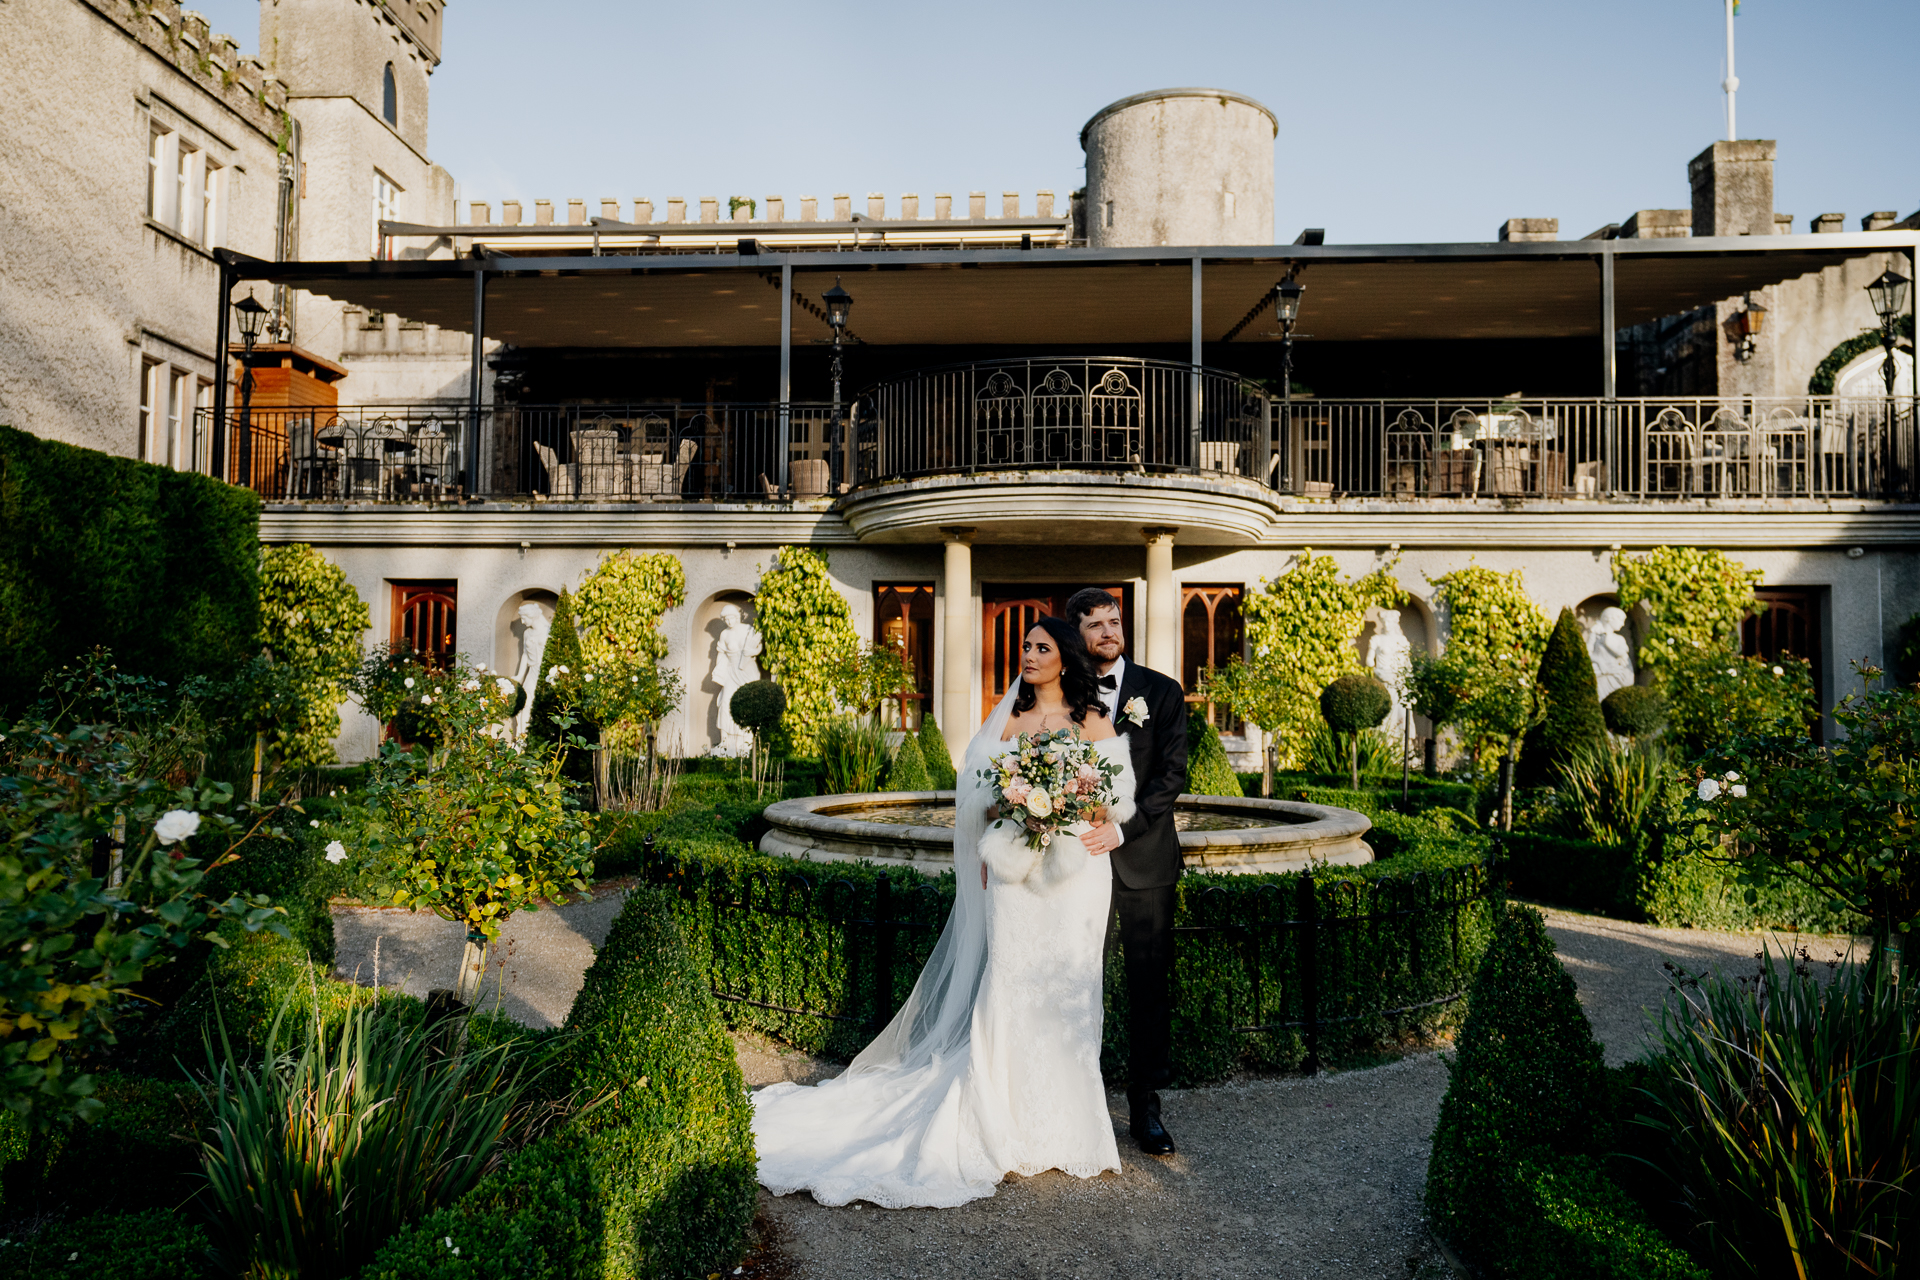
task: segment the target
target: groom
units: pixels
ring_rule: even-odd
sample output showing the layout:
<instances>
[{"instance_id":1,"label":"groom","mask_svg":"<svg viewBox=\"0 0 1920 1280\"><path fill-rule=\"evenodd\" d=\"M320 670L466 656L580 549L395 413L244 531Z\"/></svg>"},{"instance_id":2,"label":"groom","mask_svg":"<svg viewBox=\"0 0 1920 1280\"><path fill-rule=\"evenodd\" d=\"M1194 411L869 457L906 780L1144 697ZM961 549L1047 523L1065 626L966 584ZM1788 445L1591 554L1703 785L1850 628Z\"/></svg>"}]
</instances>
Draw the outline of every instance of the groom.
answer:
<instances>
[{"instance_id":1,"label":"groom","mask_svg":"<svg viewBox=\"0 0 1920 1280\"><path fill-rule=\"evenodd\" d=\"M1122 826L1106 822L1081 838L1093 855L1110 854L1114 876L1113 903L1124 960L1129 1003L1129 1100L1131 1132L1144 1153L1170 1156L1176 1148L1161 1121L1158 1091L1170 1081L1171 995L1175 885L1183 866L1174 821L1174 800L1187 789L1186 706L1182 687L1174 679L1125 660L1120 604L1105 590L1090 588L1076 592L1066 603L1067 621L1079 629L1099 670L1105 703L1116 730L1127 733L1137 789L1135 815Z\"/></svg>"}]
</instances>

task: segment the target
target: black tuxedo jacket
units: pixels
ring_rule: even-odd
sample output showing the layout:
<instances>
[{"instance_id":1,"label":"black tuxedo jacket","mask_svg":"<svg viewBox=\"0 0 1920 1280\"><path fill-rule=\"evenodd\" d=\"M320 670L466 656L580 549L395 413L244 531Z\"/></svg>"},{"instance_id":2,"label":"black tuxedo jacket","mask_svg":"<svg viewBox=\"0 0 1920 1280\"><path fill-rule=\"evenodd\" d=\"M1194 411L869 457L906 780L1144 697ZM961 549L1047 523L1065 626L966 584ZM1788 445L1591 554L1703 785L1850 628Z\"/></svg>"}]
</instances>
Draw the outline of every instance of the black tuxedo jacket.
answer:
<instances>
[{"instance_id":1,"label":"black tuxedo jacket","mask_svg":"<svg viewBox=\"0 0 1920 1280\"><path fill-rule=\"evenodd\" d=\"M1183 864L1174 823L1174 803L1187 788L1187 711L1183 687L1173 679L1128 660L1120 685L1116 707L1115 730L1128 734L1131 760L1136 782L1136 813L1121 828L1125 841L1111 853L1115 875L1125 888L1150 889L1172 885L1178 878ZM1144 699L1149 714L1144 725L1133 724L1126 715L1127 703L1136 697Z\"/></svg>"}]
</instances>

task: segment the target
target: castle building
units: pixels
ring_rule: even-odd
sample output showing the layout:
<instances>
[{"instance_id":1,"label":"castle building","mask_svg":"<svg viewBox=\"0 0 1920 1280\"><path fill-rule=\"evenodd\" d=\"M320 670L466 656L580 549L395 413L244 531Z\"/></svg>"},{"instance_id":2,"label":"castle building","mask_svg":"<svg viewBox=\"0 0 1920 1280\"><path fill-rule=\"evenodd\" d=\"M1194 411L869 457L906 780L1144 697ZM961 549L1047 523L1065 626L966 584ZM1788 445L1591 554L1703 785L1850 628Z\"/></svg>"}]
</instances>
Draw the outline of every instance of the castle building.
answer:
<instances>
[{"instance_id":1,"label":"castle building","mask_svg":"<svg viewBox=\"0 0 1920 1280\"><path fill-rule=\"evenodd\" d=\"M116 133L87 217L114 222L67 277L35 282L49 324L59 289L87 291L93 348L25 364L0 391L15 423L46 435L201 468L263 493L262 538L313 544L344 567L374 610L374 639L425 639L511 670L524 603L548 604L614 548L667 550L686 567L688 600L663 621L688 700L662 739L692 755L720 743L713 665L723 606L745 604L780 546L820 549L865 635L904 648L917 677L893 712L907 728L932 711L959 744L1016 674L1023 625L1090 582L1121 596L1134 655L1187 681L1245 648L1240 602L1311 547L1355 574L1389 562L1413 599L1394 621L1414 647L1438 651L1447 632L1432 580L1469 563L1520 571L1539 605L1594 616L1617 601L1609 557L1662 544L1719 547L1764 573L1768 611L1749 630L1753 650L1808 656L1828 707L1853 683L1850 660L1886 663L1896 630L1920 601L1920 497L1909 336L1894 396L1884 394L1865 285L1889 269L1911 277L1920 223L1876 214L1851 231L1824 214L1803 234L1772 208L1773 143L1715 143L1689 166L1690 209L1642 210L1581 240L1560 240L1554 218L1513 218L1485 243L1344 245L1313 228L1274 244L1274 114L1241 93L1199 88L1138 93L1093 113L1081 131L1087 183L1077 191L615 197L455 205L450 179L426 158L427 77L439 56L440 6L285 0L264 9L260 89L238 97L174 46L146 8L106 11L73 0L12 0L0 21L84 29L156 103L189 102L239 184L211 241L133 212L144 173ZM109 355L188 370L200 400L181 452L155 452L149 427L131 428L136 377L95 387L76 371ZM220 370L219 301L271 297L274 341L254 349L247 397ZM372 750L375 726L359 718L338 744L347 759ZM1229 749L1252 761L1258 733L1223 722ZM31 353L35 334L5 315L0 343Z\"/></svg>"}]
</instances>

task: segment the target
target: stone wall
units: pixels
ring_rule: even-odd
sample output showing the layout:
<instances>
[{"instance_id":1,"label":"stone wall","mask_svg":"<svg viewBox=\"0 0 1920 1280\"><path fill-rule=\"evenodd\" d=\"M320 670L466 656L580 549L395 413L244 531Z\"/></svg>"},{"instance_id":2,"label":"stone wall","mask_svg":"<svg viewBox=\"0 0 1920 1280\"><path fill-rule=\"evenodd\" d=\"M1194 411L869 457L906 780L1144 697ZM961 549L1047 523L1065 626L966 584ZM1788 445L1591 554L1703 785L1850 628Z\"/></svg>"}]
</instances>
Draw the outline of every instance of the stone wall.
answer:
<instances>
[{"instance_id":1,"label":"stone wall","mask_svg":"<svg viewBox=\"0 0 1920 1280\"><path fill-rule=\"evenodd\" d=\"M285 131L285 89L228 37L213 35L203 19L165 0L136 4L123 0L10 0L0 7L0 93L10 105L0 119L0 210L0 290L0 420L38 435L121 455L141 455L137 410L148 360L186 376L190 389L213 376L218 270L209 248L224 245L262 258L274 256L279 141ZM158 128L226 172L212 246L168 229L147 216L149 137Z\"/></svg>"}]
</instances>

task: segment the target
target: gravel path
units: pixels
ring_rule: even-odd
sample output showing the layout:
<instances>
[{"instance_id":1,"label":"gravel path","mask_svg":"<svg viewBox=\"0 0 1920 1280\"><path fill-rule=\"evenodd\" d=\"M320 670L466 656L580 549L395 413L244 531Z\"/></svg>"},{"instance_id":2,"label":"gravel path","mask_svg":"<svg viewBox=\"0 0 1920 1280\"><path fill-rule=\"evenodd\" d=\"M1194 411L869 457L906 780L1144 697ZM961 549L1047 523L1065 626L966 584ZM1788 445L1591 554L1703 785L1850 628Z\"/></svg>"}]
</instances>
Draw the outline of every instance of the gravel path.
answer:
<instances>
[{"instance_id":1,"label":"gravel path","mask_svg":"<svg viewBox=\"0 0 1920 1280\"><path fill-rule=\"evenodd\" d=\"M1419 1222L1430 1133L1447 1083L1440 1055L1424 1052L1375 1068L1302 1078L1258 1079L1163 1094L1166 1121L1181 1151L1167 1160L1140 1156L1125 1134L1125 1097L1109 1095L1124 1164L1122 1172L1082 1182L1056 1173L1008 1181L994 1197L955 1210L880 1210L870 1206L824 1209L805 1195L761 1196L762 1226L777 1259L773 1272L800 1280L837 1280L852 1274L882 1280L1063 1280L1067 1277L1402 1276L1433 1280L1451 1274ZM1548 925L1611 1064L1626 1061L1644 1048L1650 1015L1669 997L1663 959L1689 969L1746 967L1762 935L1658 929L1547 908ZM590 900L514 917L490 959L487 999L529 1025L559 1025L624 896L611 886ZM404 911L336 908L339 976L372 983L377 940L382 983L419 995L452 982L462 941L457 925ZM739 1035L737 1053L750 1085L822 1079L839 1069L759 1037ZM1774 947L1806 948L1817 961L1844 952L1850 939L1777 934Z\"/></svg>"}]
</instances>

